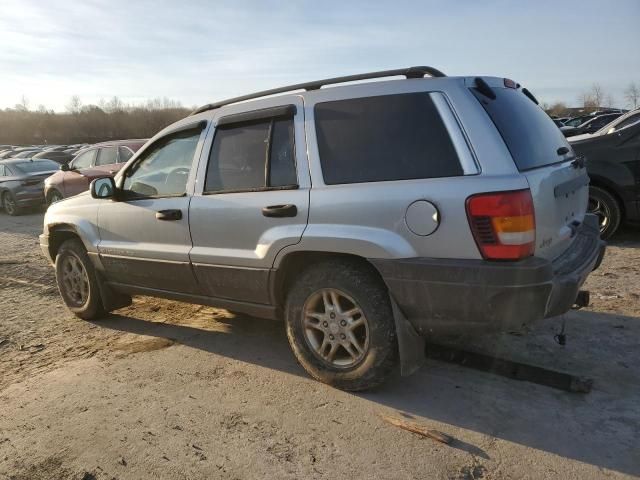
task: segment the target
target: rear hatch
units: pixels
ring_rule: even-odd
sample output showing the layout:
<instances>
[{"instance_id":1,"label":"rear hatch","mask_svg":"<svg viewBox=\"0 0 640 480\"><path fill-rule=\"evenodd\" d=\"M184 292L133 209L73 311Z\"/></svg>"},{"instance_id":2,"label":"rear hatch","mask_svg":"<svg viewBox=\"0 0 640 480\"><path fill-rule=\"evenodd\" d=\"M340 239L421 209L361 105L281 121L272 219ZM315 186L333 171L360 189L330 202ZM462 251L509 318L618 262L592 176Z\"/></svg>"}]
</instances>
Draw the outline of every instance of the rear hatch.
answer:
<instances>
[{"instance_id":1,"label":"rear hatch","mask_svg":"<svg viewBox=\"0 0 640 480\"><path fill-rule=\"evenodd\" d=\"M511 80L492 78L475 79L471 91L483 107L497 128L510 152L516 167L526 178L529 184L535 210L536 238L535 255L552 260L564 252L572 242L575 229L584 219L588 201L588 178L585 167L578 161L572 148L550 117L540 108L532 95Z\"/></svg>"}]
</instances>

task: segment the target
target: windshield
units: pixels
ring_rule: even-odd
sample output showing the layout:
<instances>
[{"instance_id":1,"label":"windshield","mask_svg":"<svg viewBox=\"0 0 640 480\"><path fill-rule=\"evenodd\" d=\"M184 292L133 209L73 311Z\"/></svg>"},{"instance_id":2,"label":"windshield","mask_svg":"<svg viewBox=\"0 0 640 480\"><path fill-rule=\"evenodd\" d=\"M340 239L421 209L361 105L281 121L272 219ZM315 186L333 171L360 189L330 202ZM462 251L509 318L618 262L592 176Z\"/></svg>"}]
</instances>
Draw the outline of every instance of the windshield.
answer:
<instances>
[{"instance_id":1,"label":"windshield","mask_svg":"<svg viewBox=\"0 0 640 480\"><path fill-rule=\"evenodd\" d=\"M547 114L521 91L513 88L493 88L496 98L492 99L485 96L473 87L471 90L495 124L520 171L528 170L564 161L566 158L559 156L557 152L560 147L567 147L571 153L571 148L562 133Z\"/></svg>"},{"instance_id":2,"label":"windshield","mask_svg":"<svg viewBox=\"0 0 640 480\"><path fill-rule=\"evenodd\" d=\"M14 163L12 166L17 170L22 173L35 173L56 170L60 167L58 164L52 161L42 159L44 160L31 161L27 161L18 163Z\"/></svg>"}]
</instances>

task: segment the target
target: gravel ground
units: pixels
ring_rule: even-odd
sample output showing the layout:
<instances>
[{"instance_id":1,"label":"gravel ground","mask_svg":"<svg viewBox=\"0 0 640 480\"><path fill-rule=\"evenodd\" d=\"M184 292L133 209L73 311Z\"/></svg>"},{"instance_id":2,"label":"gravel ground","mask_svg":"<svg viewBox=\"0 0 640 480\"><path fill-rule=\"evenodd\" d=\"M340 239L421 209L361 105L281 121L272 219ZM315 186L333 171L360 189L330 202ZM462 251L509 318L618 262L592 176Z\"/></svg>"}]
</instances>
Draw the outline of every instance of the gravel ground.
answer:
<instances>
[{"instance_id":1,"label":"gravel ground","mask_svg":"<svg viewBox=\"0 0 640 480\"><path fill-rule=\"evenodd\" d=\"M602 267L590 277L587 286L592 292L592 303L587 309L567 314L568 345L561 347L552 340L559 327L558 319L544 320L525 336L506 335L477 338L467 347L594 378L594 391L586 395L565 392L431 360L410 378L396 378L377 391L355 395L335 390L308 378L290 353L282 323L234 315L223 310L142 297L102 322L84 322L67 313L58 296L52 270L45 262L37 245L43 214L36 213L20 217L0 216L0 479L95 479L186 478L257 479L271 478L490 479L551 478L574 479L631 478L640 474L640 352L640 231L625 232L612 242ZM455 437L450 447L390 425L380 418L382 414L405 418Z\"/></svg>"}]
</instances>

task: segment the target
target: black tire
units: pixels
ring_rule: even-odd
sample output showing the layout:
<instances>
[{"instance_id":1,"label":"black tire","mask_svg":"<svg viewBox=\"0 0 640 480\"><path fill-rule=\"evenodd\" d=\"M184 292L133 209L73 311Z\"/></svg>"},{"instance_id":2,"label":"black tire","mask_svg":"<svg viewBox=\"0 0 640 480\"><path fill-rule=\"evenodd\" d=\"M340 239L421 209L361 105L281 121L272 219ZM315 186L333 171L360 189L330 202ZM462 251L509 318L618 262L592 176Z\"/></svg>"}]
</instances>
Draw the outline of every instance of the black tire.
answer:
<instances>
[{"instance_id":1,"label":"black tire","mask_svg":"<svg viewBox=\"0 0 640 480\"><path fill-rule=\"evenodd\" d=\"M14 198L11 193L7 191L3 193L2 198L2 204L3 208L8 215L15 216L21 215L22 209L19 207L17 205Z\"/></svg>"},{"instance_id":2,"label":"black tire","mask_svg":"<svg viewBox=\"0 0 640 480\"><path fill-rule=\"evenodd\" d=\"M68 309L81 319L88 320L94 320L103 317L106 313L103 306L95 270L93 265L82 242L78 239L69 239L62 243L56 255L55 266L56 279L59 291L64 302ZM74 296L69 286L69 281L65 279L65 270L70 262L75 263L76 259L80 263L86 273L87 289L86 299Z\"/></svg>"},{"instance_id":3,"label":"black tire","mask_svg":"<svg viewBox=\"0 0 640 480\"><path fill-rule=\"evenodd\" d=\"M312 377L322 382L343 390L358 391L372 388L384 382L392 372L397 362L398 351L394 320L387 289L373 267L355 262L337 259L326 261L310 266L296 279L287 295L285 317L287 335L292 349L298 361ZM334 289L351 297L355 306L362 311L367 326L367 338L360 354L362 358L351 366L341 367L334 366L323 360L310 344L303 312L308 301L327 289ZM329 334L328 329L320 335Z\"/></svg>"},{"instance_id":4,"label":"black tire","mask_svg":"<svg viewBox=\"0 0 640 480\"><path fill-rule=\"evenodd\" d=\"M63 199L64 198L60 192L54 189L50 190L47 195L46 202L47 206L49 206L54 203Z\"/></svg>"},{"instance_id":5,"label":"black tire","mask_svg":"<svg viewBox=\"0 0 640 480\"><path fill-rule=\"evenodd\" d=\"M606 239L610 238L617 230L620 226L622 215L620 204L614 196L608 191L600 187L595 186L591 186L589 194L589 205L588 212L595 213L598 217L600 228L601 238Z\"/></svg>"}]
</instances>

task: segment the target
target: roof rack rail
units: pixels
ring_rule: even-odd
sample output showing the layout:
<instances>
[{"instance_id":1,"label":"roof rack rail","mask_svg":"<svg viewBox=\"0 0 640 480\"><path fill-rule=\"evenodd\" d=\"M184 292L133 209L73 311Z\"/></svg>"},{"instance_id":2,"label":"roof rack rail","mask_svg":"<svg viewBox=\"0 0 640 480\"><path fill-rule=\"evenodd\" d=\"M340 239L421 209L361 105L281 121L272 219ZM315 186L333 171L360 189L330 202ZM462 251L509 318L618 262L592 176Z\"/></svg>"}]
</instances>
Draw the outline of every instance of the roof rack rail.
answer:
<instances>
[{"instance_id":1,"label":"roof rack rail","mask_svg":"<svg viewBox=\"0 0 640 480\"><path fill-rule=\"evenodd\" d=\"M207 104L193 111L190 115L194 115L206 111L219 108L226 105L257 98L298 90L304 90L308 91L320 89L322 86L341 83L394 76L404 76L408 79L418 78L422 78L427 75L431 77L446 77L444 73L432 67L426 66L414 66L408 68L380 71L352 75L332 78L297 84L266 90L213 103Z\"/></svg>"}]
</instances>

